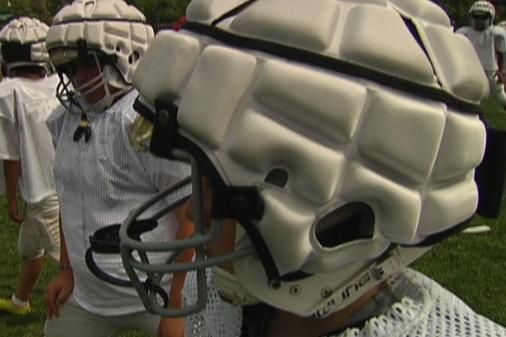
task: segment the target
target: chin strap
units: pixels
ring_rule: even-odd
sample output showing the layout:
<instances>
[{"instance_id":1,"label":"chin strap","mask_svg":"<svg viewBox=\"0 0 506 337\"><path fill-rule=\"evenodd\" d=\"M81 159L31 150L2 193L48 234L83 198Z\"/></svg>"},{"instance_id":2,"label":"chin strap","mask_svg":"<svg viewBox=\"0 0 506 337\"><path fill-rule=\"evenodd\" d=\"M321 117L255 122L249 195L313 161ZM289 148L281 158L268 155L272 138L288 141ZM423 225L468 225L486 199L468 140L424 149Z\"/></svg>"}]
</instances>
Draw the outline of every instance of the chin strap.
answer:
<instances>
[{"instance_id":1,"label":"chin strap","mask_svg":"<svg viewBox=\"0 0 506 337\"><path fill-rule=\"evenodd\" d=\"M383 259L376 262L359 272L342 286L334 290L331 296L324 299L312 309L312 316L316 318L324 318L337 311L348 306L354 302L368 290L386 280L392 275L411 263L428 251L431 247L415 248L407 248L397 246L386 254Z\"/></svg>"},{"instance_id":2,"label":"chin strap","mask_svg":"<svg viewBox=\"0 0 506 337\"><path fill-rule=\"evenodd\" d=\"M261 301L254 296L246 289L242 285L238 279L235 275L219 267L213 267L212 270L214 283L221 297L228 302L232 303L234 305L242 306L246 306L260 303Z\"/></svg>"},{"instance_id":3,"label":"chin strap","mask_svg":"<svg viewBox=\"0 0 506 337\"><path fill-rule=\"evenodd\" d=\"M81 115L81 120L78 127L77 128L74 133L73 137L73 141L76 142L80 140L83 136L86 143L90 140L92 132L89 120L85 112L84 114L84 111Z\"/></svg>"},{"instance_id":4,"label":"chin strap","mask_svg":"<svg viewBox=\"0 0 506 337\"><path fill-rule=\"evenodd\" d=\"M334 290L331 296L321 300L315 307L310 310L313 317L319 319L324 318L337 311L350 305L354 302L368 290L386 280L391 276L415 260L428 251L430 247L417 248L419 247L410 248L398 246L389 251L382 259L359 272L345 283ZM221 297L234 305L247 306L254 305L262 302L244 287L236 276L226 271L219 267L212 267L214 283ZM331 272L328 277L333 277Z\"/></svg>"}]
</instances>

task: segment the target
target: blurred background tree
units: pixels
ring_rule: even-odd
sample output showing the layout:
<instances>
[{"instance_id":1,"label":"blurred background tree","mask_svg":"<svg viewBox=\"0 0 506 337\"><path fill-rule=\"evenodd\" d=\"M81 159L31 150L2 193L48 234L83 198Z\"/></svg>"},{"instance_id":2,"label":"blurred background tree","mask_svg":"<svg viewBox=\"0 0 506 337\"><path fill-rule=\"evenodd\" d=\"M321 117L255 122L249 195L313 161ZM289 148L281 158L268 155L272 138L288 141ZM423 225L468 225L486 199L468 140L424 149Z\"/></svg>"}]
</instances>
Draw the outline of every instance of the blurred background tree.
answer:
<instances>
[{"instance_id":1,"label":"blurred background tree","mask_svg":"<svg viewBox=\"0 0 506 337\"><path fill-rule=\"evenodd\" d=\"M165 28L169 24L177 20L184 15L185 9L190 0L128 0L126 1L134 5L142 11L146 15L147 19L155 28Z\"/></svg>"},{"instance_id":2,"label":"blurred background tree","mask_svg":"<svg viewBox=\"0 0 506 337\"><path fill-rule=\"evenodd\" d=\"M136 6L146 15L148 21L155 27L163 26L164 27L180 18L184 14L184 10L190 0L127 0L127 2ZM49 24L51 23L53 15L63 6L71 2L70 0L0 0L0 13L10 11L15 16L28 16L35 17Z\"/></svg>"},{"instance_id":3,"label":"blurred background tree","mask_svg":"<svg viewBox=\"0 0 506 337\"><path fill-rule=\"evenodd\" d=\"M5 12L9 11L15 16L28 16L35 17L47 23L50 23L55 10L59 9L62 1L58 0L0 0L0 11Z\"/></svg>"}]
</instances>

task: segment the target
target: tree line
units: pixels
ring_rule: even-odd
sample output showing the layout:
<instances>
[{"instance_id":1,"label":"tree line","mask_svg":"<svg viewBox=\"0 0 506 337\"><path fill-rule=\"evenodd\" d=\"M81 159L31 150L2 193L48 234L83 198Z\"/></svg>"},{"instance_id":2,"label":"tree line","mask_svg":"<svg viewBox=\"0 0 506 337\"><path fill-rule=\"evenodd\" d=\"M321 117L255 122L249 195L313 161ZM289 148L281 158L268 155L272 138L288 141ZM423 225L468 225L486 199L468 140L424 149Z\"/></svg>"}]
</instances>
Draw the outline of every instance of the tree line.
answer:
<instances>
[{"instance_id":1,"label":"tree line","mask_svg":"<svg viewBox=\"0 0 506 337\"><path fill-rule=\"evenodd\" d=\"M125 0L129 3L133 4L141 10L146 16L149 23L156 27L165 25L175 21L184 14L184 10L190 0ZM71 2L71 0L0 0L0 11L10 10L16 16L29 16L38 18L50 25L53 15L63 6ZM459 27L468 24L468 9L475 0L431 0L445 9L451 18L455 27ZM496 22L506 19L506 5L504 0L489 0L497 6Z\"/></svg>"},{"instance_id":2,"label":"tree line","mask_svg":"<svg viewBox=\"0 0 506 337\"><path fill-rule=\"evenodd\" d=\"M15 16L24 16L35 17L45 22L50 25L53 17L63 6L72 2L71 0L0 0L0 12L10 12ZM145 14L149 23L155 26L168 24L175 21L184 14L184 10L190 0L127 0L127 2L136 6Z\"/></svg>"}]
</instances>

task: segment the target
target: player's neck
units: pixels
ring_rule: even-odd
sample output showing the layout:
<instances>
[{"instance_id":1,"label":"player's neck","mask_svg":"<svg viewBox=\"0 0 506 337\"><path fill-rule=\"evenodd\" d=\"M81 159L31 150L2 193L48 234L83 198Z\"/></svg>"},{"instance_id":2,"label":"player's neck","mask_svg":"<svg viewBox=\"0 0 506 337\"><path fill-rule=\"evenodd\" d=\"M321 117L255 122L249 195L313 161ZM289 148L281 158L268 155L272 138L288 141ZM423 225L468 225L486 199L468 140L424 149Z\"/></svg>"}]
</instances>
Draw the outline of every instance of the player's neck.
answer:
<instances>
[{"instance_id":1,"label":"player's neck","mask_svg":"<svg viewBox=\"0 0 506 337\"><path fill-rule=\"evenodd\" d=\"M351 305L339 311L338 311L323 319L301 317L288 312L276 311L270 321L267 331L266 337L317 337L328 334L345 328L349 326L351 320L372 298L386 287L386 283L382 283L367 292Z\"/></svg>"}]
</instances>

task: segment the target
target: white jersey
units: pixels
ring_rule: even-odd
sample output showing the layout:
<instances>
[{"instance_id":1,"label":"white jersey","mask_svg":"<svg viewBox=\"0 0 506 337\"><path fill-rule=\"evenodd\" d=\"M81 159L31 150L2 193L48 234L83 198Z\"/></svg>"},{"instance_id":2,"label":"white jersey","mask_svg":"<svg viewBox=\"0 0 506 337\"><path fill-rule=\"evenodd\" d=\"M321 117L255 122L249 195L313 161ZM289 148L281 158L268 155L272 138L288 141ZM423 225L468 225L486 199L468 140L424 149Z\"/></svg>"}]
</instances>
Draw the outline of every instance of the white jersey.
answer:
<instances>
[{"instance_id":1,"label":"white jersey","mask_svg":"<svg viewBox=\"0 0 506 337\"><path fill-rule=\"evenodd\" d=\"M6 78L0 82L0 160L8 160L21 161L21 174L19 185L21 196L26 202L35 203L55 194L53 171L54 157L54 149L49 131L46 125L46 120L51 113L59 104L56 95L56 88L58 81L58 76L54 75L43 79Z\"/></svg>"},{"instance_id":2,"label":"white jersey","mask_svg":"<svg viewBox=\"0 0 506 337\"><path fill-rule=\"evenodd\" d=\"M73 142L73 135L80 122L80 114L73 114L60 109L47 121L56 144L55 174L57 191L60 201L63 231L70 262L73 268L75 284L73 294L77 303L87 310L99 315L116 315L144 311L144 307L133 288L115 286L97 279L88 269L85 262L85 253L90 245L89 236L99 229L111 224L122 223L131 211L166 187L173 184L190 173L187 165L155 157L149 153L138 153L129 143L128 132L137 114L132 105L138 92L132 90L104 112L87 114L91 124L92 135L88 143L83 139ZM158 228L142 236L143 240L162 241L174 239L177 228L177 224L174 213L160 219ZM127 279L119 254L111 255L96 256L97 265L110 274ZM180 193L189 194L188 189ZM163 260L167 256L156 256Z\"/></svg>"},{"instance_id":3,"label":"white jersey","mask_svg":"<svg viewBox=\"0 0 506 337\"><path fill-rule=\"evenodd\" d=\"M472 44L476 52L485 71L490 72L494 72L498 70L498 66L496 53L506 53L506 32L502 27L496 26L491 26L482 31L476 30L469 26L459 28L456 32L467 37Z\"/></svg>"},{"instance_id":4,"label":"white jersey","mask_svg":"<svg viewBox=\"0 0 506 337\"><path fill-rule=\"evenodd\" d=\"M428 277L407 267L405 270L389 278L387 290L383 291L389 297L397 299L380 314L368 319L355 327L328 334L320 337L481 337L485 336L506 337L506 329L475 312L460 299ZM241 307L229 304L220 298L208 275L209 284L207 309L201 313L190 316L187 320L186 337L239 337L241 333L242 318ZM185 289L185 301L189 303L195 303L197 290L193 281L194 273L191 273Z\"/></svg>"}]
</instances>

